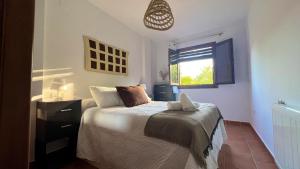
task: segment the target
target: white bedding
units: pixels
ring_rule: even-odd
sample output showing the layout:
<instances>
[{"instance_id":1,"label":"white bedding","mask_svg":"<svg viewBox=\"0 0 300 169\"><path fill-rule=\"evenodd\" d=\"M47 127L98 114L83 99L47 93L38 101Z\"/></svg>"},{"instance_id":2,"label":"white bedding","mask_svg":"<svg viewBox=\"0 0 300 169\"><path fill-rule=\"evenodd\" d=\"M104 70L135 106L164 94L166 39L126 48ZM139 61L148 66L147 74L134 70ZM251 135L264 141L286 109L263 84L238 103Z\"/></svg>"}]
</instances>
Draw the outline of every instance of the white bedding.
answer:
<instances>
[{"instance_id":1,"label":"white bedding","mask_svg":"<svg viewBox=\"0 0 300 169\"><path fill-rule=\"evenodd\" d=\"M196 163L189 150L178 145L154 138L144 136L144 128L149 117L154 114L167 109L167 102L151 102L151 103L131 108L121 107L116 107L101 109L96 107L88 109L83 113L78 138L77 155L78 157L92 162L92 164L102 169L202 169ZM213 143L214 149L210 151L209 155L206 160L208 165L208 169L217 169L218 165L217 160L219 152L224 141L227 137L225 130L223 120L219 124L214 136Z\"/></svg>"}]
</instances>

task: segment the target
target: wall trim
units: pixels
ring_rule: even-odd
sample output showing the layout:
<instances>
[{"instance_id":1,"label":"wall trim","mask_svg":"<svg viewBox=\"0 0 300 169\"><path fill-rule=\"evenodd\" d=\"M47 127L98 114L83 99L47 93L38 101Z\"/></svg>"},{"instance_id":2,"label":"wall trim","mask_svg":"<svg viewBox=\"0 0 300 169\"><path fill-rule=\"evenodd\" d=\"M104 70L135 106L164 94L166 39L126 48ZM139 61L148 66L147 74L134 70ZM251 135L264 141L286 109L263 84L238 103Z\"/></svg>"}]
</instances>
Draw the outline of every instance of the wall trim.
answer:
<instances>
[{"instance_id":1,"label":"wall trim","mask_svg":"<svg viewBox=\"0 0 300 169\"><path fill-rule=\"evenodd\" d=\"M228 120L224 120L224 124L228 124L237 125L250 125L250 123L248 122L238 121Z\"/></svg>"}]
</instances>

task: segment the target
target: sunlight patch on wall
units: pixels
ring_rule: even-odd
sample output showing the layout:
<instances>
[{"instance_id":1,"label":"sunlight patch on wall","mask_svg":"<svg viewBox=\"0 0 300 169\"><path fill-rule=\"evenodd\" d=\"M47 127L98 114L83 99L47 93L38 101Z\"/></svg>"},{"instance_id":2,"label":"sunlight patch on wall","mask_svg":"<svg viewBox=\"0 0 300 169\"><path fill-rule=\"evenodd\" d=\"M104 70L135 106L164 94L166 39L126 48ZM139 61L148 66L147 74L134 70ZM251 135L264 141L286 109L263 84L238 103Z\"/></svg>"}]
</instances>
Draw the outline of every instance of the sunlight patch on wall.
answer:
<instances>
[{"instance_id":1,"label":"sunlight patch on wall","mask_svg":"<svg viewBox=\"0 0 300 169\"><path fill-rule=\"evenodd\" d=\"M37 101L42 99L44 97L41 95L35 95L37 96L33 96L31 99L31 101Z\"/></svg>"},{"instance_id":2,"label":"sunlight patch on wall","mask_svg":"<svg viewBox=\"0 0 300 169\"><path fill-rule=\"evenodd\" d=\"M40 82L43 84L40 92L38 93L34 93L34 96L30 99L33 101L43 100L44 101L52 101L69 100L74 99L74 83L69 78L75 74L72 72L72 68L56 68L54 69L45 69L33 70L32 73L32 84L34 84Z\"/></svg>"},{"instance_id":3,"label":"sunlight patch on wall","mask_svg":"<svg viewBox=\"0 0 300 169\"><path fill-rule=\"evenodd\" d=\"M71 76L73 75L73 72L71 72L69 73L54 74L52 75L46 75L34 77L32 77L32 81L34 82L35 81L47 80L51 79L60 78Z\"/></svg>"},{"instance_id":4,"label":"sunlight patch on wall","mask_svg":"<svg viewBox=\"0 0 300 169\"><path fill-rule=\"evenodd\" d=\"M46 101L58 101L69 100L74 99L74 84L72 83L66 83L68 84L61 85L57 87L51 87L43 89L43 100Z\"/></svg>"},{"instance_id":5,"label":"sunlight patch on wall","mask_svg":"<svg viewBox=\"0 0 300 169\"><path fill-rule=\"evenodd\" d=\"M72 70L72 68L60 68L56 69L45 69L33 70L32 73L37 73L50 72L61 71L65 71Z\"/></svg>"}]
</instances>

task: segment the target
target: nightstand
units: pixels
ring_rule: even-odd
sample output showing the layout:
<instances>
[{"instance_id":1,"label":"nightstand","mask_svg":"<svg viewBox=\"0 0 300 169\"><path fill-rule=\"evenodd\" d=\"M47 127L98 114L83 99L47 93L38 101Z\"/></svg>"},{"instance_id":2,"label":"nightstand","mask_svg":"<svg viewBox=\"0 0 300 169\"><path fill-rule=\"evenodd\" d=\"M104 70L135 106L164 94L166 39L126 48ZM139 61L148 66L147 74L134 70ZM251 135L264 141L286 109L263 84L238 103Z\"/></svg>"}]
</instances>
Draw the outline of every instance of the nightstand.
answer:
<instances>
[{"instance_id":1,"label":"nightstand","mask_svg":"<svg viewBox=\"0 0 300 169\"><path fill-rule=\"evenodd\" d=\"M154 85L154 100L157 101L176 101L178 97L178 93L179 93L177 86L175 86L167 84L156 84L158 85Z\"/></svg>"},{"instance_id":2,"label":"nightstand","mask_svg":"<svg viewBox=\"0 0 300 169\"><path fill-rule=\"evenodd\" d=\"M81 116L81 100L71 100L69 101L37 102L36 137L36 143L35 156L37 165L42 169L57 169L66 164L72 160L76 158L77 137L80 124Z\"/></svg>"}]
</instances>

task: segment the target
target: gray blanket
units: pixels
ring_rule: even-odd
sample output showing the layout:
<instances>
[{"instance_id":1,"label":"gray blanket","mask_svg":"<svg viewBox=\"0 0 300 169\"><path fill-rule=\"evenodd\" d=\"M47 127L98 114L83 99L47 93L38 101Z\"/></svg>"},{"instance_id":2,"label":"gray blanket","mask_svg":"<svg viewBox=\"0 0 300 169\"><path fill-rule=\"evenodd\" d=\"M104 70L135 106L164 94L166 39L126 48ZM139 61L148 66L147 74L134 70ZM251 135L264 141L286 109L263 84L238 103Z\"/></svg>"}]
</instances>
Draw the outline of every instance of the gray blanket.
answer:
<instances>
[{"instance_id":1,"label":"gray blanket","mask_svg":"<svg viewBox=\"0 0 300 169\"><path fill-rule=\"evenodd\" d=\"M194 112L174 111L166 111L155 114L151 116L148 120L144 131L146 136L153 137L165 140L189 148L192 154L196 160L199 165L204 168L208 168L205 159L208 154L210 148L212 148L212 141L214 133L222 116L220 112L216 106L211 104L200 104L199 110Z\"/></svg>"}]
</instances>

